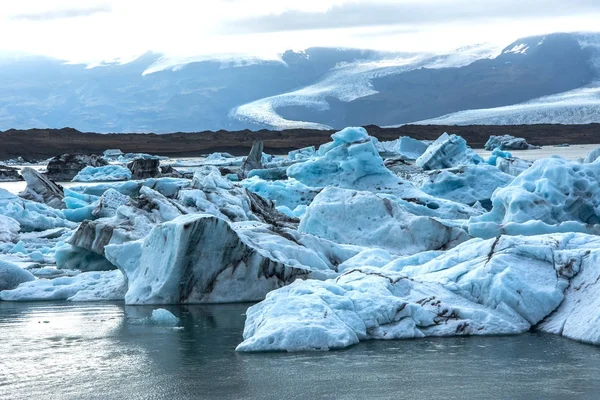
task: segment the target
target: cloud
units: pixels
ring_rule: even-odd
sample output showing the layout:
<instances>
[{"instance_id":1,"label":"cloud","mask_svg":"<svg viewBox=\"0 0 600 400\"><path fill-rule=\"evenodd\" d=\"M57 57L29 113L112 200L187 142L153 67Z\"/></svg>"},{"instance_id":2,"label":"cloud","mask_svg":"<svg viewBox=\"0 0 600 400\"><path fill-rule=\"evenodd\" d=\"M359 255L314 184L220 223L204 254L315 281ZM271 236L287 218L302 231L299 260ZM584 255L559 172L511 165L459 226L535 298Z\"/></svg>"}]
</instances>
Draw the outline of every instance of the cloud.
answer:
<instances>
[{"instance_id":1,"label":"cloud","mask_svg":"<svg viewBox=\"0 0 600 400\"><path fill-rule=\"evenodd\" d=\"M576 0L568 2L561 0L489 0L477 2L470 0L457 0L385 1L366 1L362 0L335 5L324 12L310 12L298 10L289 10L281 13L250 17L224 24L221 28L222 32L242 34L327 29L363 27L389 25L409 25L414 26L444 23L478 22L491 19L512 19L537 18L572 15L584 15L592 13L600 13L600 2L596 0Z\"/></svg>"},{"instance_id":2,"label":"cloud","mask_svg":"<svg viewBox=\"0 0 600 400\"><path fill-rule=\"evenodd\" d=\"M10 17L11 20L18 21L50 21L60 19L65 19L90 16L102 13L109 13L112 11L112 7L108 4L102 4L91 7L85 8L61 9L57 9L34 13L29 13L17 14Z\"/></svg>"}]
</instances>

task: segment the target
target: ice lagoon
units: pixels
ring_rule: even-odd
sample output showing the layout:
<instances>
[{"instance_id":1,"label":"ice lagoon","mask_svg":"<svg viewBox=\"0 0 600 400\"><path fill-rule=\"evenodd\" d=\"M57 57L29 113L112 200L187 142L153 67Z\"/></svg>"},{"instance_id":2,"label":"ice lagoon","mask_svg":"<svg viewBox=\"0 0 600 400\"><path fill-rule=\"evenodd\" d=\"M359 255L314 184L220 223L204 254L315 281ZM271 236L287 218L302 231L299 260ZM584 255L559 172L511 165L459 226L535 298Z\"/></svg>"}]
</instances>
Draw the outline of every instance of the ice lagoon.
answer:
<instances>
[{"instance_id":1,"label":"ice lagoon","mask_svg":"<svg viewBox=\"0 0 600 400\"><path fill-rule=\"evenodd\" d=\"M246 354L233 351L241 338L247 304L166 307L181 319L181 330L138 322L151 314L153 307L131 306L108 302L76 304L62 302L30 303L0 302L0 355L0 398L15 400L44 399L195 399L212 398L235 399L313 399L317 398L374 399L440 399L463 398L494 399L595 399L600 389L600 348L579 343L553 335L530 333L517 336L436 338L400 341L369 341L345 350L330 352Z\"/></svg>"},{"instance_id":2,"label":"ice lagoon","mask_svg":"<svg viewBox=\"0 0 600 400\"><path fill-rule=\"evenodd\" d=\"M93 378L98 371L131 397L152 392L157 398L194 396L190 381L225 397L282 397L281 389L292 388L297 397L336 397L340 390L353 390L347 396L393 397L389 384L419 390L439 376L445 382L428 387L428 397L497 397L520 398L521 393L586 396L595 390L593 378L575 386L552 387L553 373L567 374L578 367L595 372L598 349L566 340L600 344L600 210L600 163L596 146L553 147L517 152L471 150L460 136L444 134L431 144L405 138L381 144L361 128L346 128L321 147L301 149L283 157L264 154L258 142L246 158L217 153L198 160L167 161L143 155L117 167L102 161L80 172L77 179L95 182L56 184L29 167L20 171L27 183L7 183L0 190L0 327L9 333L0 354L11 357L19 343L47 355L48 374L61 366L69 372L88 364L77 388L91 388L89 393L73 392L74 398L97 395ZM112 372L113 364L122 371L154 362L160 366L149 375L161 375L144 386L143 369L132 371L128 387ZM21 374L35 377L36 370L13 375L12 368L5 373L8 389L19 389ZM292 371L313 383L285 382L281 370ZM545 375L543 384L520 377L518 372ZM588 349L579 361L563 361L577 349ZM298 354L251 354L251 352L290 351ZM70 352L91 351L70 362ZM317 384L336 379L335 390ZM257 382L276 375L280 378L255 386ZM242 381L245 385L243 395L235 392ZM490 382L501 387L500 397L492 388ZM540 370L542 363L551 363L553 368ZM247 305L207 305L240 302ZM132 177L136 180L101 182Z\"/></svg>"}]
</instances>

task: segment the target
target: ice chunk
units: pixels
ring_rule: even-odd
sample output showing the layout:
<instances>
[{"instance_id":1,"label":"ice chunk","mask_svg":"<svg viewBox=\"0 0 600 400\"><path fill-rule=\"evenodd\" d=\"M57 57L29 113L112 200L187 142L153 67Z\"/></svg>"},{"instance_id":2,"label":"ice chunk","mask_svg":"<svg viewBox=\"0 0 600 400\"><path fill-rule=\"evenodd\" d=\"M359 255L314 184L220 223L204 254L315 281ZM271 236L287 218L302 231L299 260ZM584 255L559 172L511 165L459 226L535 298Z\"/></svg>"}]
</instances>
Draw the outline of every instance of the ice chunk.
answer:
<instances>
[{"instance_id":1,"label":"ice chunk","mask_svg":"<svg viewBox=\"0 0 600 400\"><path fill-rule=\"evenodd\" d=\"M180 319L167 310L162 308L152 310L152 315L150 319L153 324L164 326L176 326L179 324L179 320Z\"/></svg>"},{"instance_id":2,"label":"ice chunk","mask_svg":"<svg viewBox=\"0 0 600 400\"><path fill-rule=\"evenodd\" d=\"M107 271L116 269L116 266L112 264L102 256L92 251L75 246L67 245L62 245L57 248L55 252L55 258L56 264L59 269L78 270L85 272L92 271Z\"/></svg>"},{"instance_id":3,"label":"ice chunk","mask_svg":"<svg viewBox=\"0 0 600 400\"><path fill-rule=\"evenodd\" d=\"M469 238L464 230L446 225L430 217L416 216L410 212L394 197L330 187L323 190L310 205L301 221L299 230L339 243L381 248L395 254L412 254L428 250L452 247Z\"/></svg>"},{"instance_id":4,"label":"ice chunk","mask_svg":"<svg viewBox=\"0 0 600 400\"><path fill-rule=\"evenodd\" d=\"M321 189L307 186L300 182L294 179L290 179L281 181L268 181L255 177L241 181L242 186L266 199L273 201L276 206L285 206L292 210L296 209L299 205L307 205L311 202Z\"/></svg>"},{"instance_id":5,"label":"ice chunk","mask_svg":"<svg viewBox=\"0 0 600 400\"><path fill-rule=\"evenodd\" d=\"M32 281L36 278L30 273L18 266L8 262L0 260L0 292L13 289L22 283Z\"/></svg>"},{"instance_id":6,"label":"ice chunk","mask_svg":"<svg viewBox=\"0 0 600 400\"><path fill-rule=\"evenodd\" d=\"M60 277L52 279L40 279L23 283L13 290L5 290L0 293L0 300L9 301L28 301L51 300L86 301L115 300L122 300L127 286L123 274L118 270L105 272L86 272L70 277Z\"/></svg>"},{"instance_id":7,"label":"ice chunk","mask_svg":"<svg viewBox=\"0 0 600 400\"><path fill-rule=\"evenodd\" d=\"M132 174L129 169L118 165L108 165L106 166L94 167L88 166L81 170L73 179L74 182L90 182L113 181L120 181L132 179Z\"/></svg>"},{"instance_id":8,"label":"ice chunk","mask_svg":"<svg viewBox=\"0 0 600 400\"><path fill-rule=\"evenodd\" d=\"M533 163L533 162L525 160L515 157L511 158L498 158L496 161L496 165L498 169L508 174L513 176L517 176L530 167Z\"/></svg>"},{"instance_id":9,"label":"ice chunk","mask_svg":"<svg viewBox=\"0 0 600 400\"><path fill-rule=\"evenodd\" d=\"M17 241L19 236L20 224L14 219L0 214L0 243L13 243Z\"/></svg>"},{"instance_id":10,"label":"ice chunk","mask_svg":"<svg viewBox=\"0 0 600 400\"><path fill-rule=\"evenodd\" d=\"M490 309L454 294L439 284L421 283L405 278L401 274L384 273L368 268L361 270L352 270L336 279L323 282L311 280L301 281L268 294L264 301L249 308L243 335L244 341L237 347L236 351L291 351L324 350L347 347L367 339L401 339L433 336L514 334L524 332L529 328L529 324L513 313Z\"/></svg>"},{"instance_id":11,"label":"ice chunk","mask_svg":"<svg viewBox=\"0 0 600 400\"><path fill-rule=\"evenodd\" d=\"M363 340L416 338L430 336L517 334L528 330L554 311L565 298L563 293L573 278L578 284L567 291L567 299L555 314L542 324L543 328L558 333L568 326L573 335L587 341L598 340L598 319L589 316L597 302L594 283L597 279L600 237L581 234L558 234L530 237L504 237L488 240L474 239L446 252L428 252L394 261L382 268L365 267L352 269L334 279L323 281L299 281L268 294L265 300L248 309L243 342L238 346L237 351L316 350L346 347ZM577 274L588 269L592 271L578 281ZM581 312L575 312L578 303L583 303ZM574 299L567 300L571 292Z\"/></svg>"},{"instance_id":12,"label":"ice chunk","mask_svg":"<svg viewBox=\"0 0 600 400\"><path fill-rule=\"evenodd\" d=\"M591 163L596 161L600 156L600 147L597 147L588 154L585 158L583 162L586 163Z\"/></svg>"},{"instance_id":13,"label":"ice chunk","mask_svg":"<svg viewBox=\"0 0 600 400\"><path fill-rule=\"evenodd\" d=\"M93 215L100 218L111 217L115 216L118 208L123 205L129 205L131 201L130 197L120 193L114 189L109 189L103 193L93 211Z\"/></svg>"},{"instance_id":14,"label":"ice chunk","mask_svg":"<svg viewBox=\"0 0 600 400\"><path fill-rule=\"evenodd\" d=\"M12 218L20 224L21 230L25 232L34 231L41 231L58 227L67 227L72 228L77 226L66 219L64 213L60 210L52 208L44 204L22 199L5 190L0 188L0 215Z\"/></svg>"},{"instance_id":15,"label":"ice chunk","mask_svg":"<svg viewBox=\"0 0 600 400\"><path fill-rule=\"evenodd\" d=\"M469 223L469 234L479 237L493 237L503 234L519 234L532 235L545 233L573 231L596 233L600 233L600 187L597 183L600 178L600 163L583 164L553 157L536 161L533 166L522 173L507 186L496 191L492 197L492 211L484 215L472 217Z\"/></svg>"},{"instance_id":16,"label":"ice chunk","mask_svg":"<svg viewBox=\"0 0 600 400\"><path fill-rule=\"evenodd\" d=\"M46 204L52 208L61 209L65 208L65 205L63 201L64 195L62 187L56 184L32 168L28 167L22 169L21 173L27 184L27 186L25 190L19 194L20 197L37 202Z\"/></svg>"},{"instance_id":17,"label":"ice chunk","mask_svg":"<svg viewBox=\"0 0 600 400\"><path fill-rule=\"evenodd\" d=\"M311 147L307 147L295 150L288 152L288 159L291 160L304 160L308 158L312 157L316 155L316 150L314 146L309 146Z\"/></svg>"},{"instance_id":18,"label":"ice chunk","mask_svg":"<svg viewBox=\"0 0 600 400\"><path fill-rule=\"evenodd\" d=\"M449 135L445 132L432 144L426 150L416 161L416 165L426 170L432 170L456 167L461 165L480 164L485 161L468 147L466 142L462 137L455 135Z\"/></svg>"},{"instance_id":19,"label":"ice chunk","mask_svg":"<svg viewBox=\"0 0 600 400\"><path fill-rule=\"evenodd\" d=\"M319 149L319 157L288 167L287 175L309 186L316 187L322 187L330 185L344 187L355 188L370 186L384 185L389 182L396 181L395 177L384 165L371 139L364 128L347 128L331 136L335 140Z\"/></svg>"},{"instance_id":20,"label":"ice chunk","mask_svg":"<svg viewBox=\"0 0 600 400\"><path fill-rule=\"evenodd\" d=\"M108 162L97 155L69 154L63 154L50 159L47 165L47 175L49 179L56 181L70 181L80 171L87 166L98 167L109 164Z\"/></svg>"},{"instance_id":21,"label":"ice chunk","mask_svg":"<svg viewBox=\"0 0 600 400\"><path fill-rule=\"evenodd\" d=\"M308 186L315 188L329 186L365 191L391 194L414 204L411 211L417 215L425 215L453 219L465 219L472 215L479 215L479 211L465 205L433 197L416 188L409 182L393 174L384 164L373 143L374 138L369 137L364 128L347 128L331 136L334 142L321 146L316 157L301 163L290 166L287 171L288 176Z\"/></svg>"},{"instance_id":22,"label":"ice chunk","mask_svg":"<svg viewBox=\"0 0 600 400\"><path fill-rule=\"evenodd\" d=\"M463 166L456 168L434 171L427 173L428 180L424 185L420 187L424 192L433 196L465 204L472 205L477 202L484 203L489 203L491 196L497 188L504 187L513 180L513 176L509 175L490 165L484 163L477 165Z\"/></svg>"},{"instance_id":23,"label":"ice chunk","mask_svg":"<svg viewBox=\"0 0 600 400\"><path fill-rule=\"evenodd\" d=\"M524 138L519 138L509 135L496 136L491 135L485 145L485 149L489 151L496 149L505 150L520 150L539 149L539 146L530 145Z\"/></svg>"},{"instance_id":24,"label":"ice chunk","mask_svg":"<svg viewBox=\"0 0 600 400\"><path fill-rule=\"evenodd\" d=\"M118 159L118 157L123 155L124 153L119 149L108 149L104 151L103 156L104 158L113 159Z\"/></svg>"},{"instance_id":25,"label":"ice chunk","mask_svg":"<svg viewBox=\"0 0 600 400\"><path fill-rule=\"evenodd\" d=\"M334 266L357 254L357 250L340 248L332 243L304 237L295 231L282 229L283 235L276 234L266 225L248 222L233 226L223 220L210 215L186 215L156 226L144 240L140 247L140 242L127 244L123 246L105 246L108 259L117 264L127 277L130 286L125 298L127 304L215 303L260 300L270 291L300 278L308 277L313 273L323 277L335 275Z\"/></svg>"},{"instance_id":26,"label":"ice chunk","mask_svg":"<svg viewBox=\"0 0 600 400\"><path fill-rule=\"evenodd\" d=\"M415 160L421 156L429 146L418 140L405 136L392 141L377 142L376 145L377 150L381 153L387 153L402 156L402 158L410 160Z\"/></svg>"},{"instance_id":27,"label":"ice chunk","mask_svg":"<svg viewBox=\"0 0 600 400\"><path fill-rule=\"evenodd\" d=\"M580 271L572 280L569 287L565 293L565 298L559 308L538 326L539 330L560 335L575 340L600 345L600 315L597 311L600 307L600 268L600 254L598 247L598 239L591 241L588 237L580 236L575 238L573 242L579 241L580 246L579 253L574 256L568 253L559 253L555 260L559 265L558 269L575 272Z\"/></svg>"}]
</instances>

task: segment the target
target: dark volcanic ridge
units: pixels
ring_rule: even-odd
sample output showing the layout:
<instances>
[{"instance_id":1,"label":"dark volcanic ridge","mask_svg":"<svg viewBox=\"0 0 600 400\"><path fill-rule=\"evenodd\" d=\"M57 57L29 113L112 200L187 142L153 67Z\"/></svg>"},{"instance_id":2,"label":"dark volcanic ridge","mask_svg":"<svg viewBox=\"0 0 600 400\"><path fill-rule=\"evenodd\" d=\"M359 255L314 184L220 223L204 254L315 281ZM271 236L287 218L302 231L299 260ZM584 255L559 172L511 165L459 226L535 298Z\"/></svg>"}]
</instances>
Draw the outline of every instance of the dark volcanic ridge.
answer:
<instances>
[{"instance_id":1,"label":"dark volcanic ridge","mask_svg":"<svg viewBox=\"0 0 600 400\"><path fill-rule=\"evenodd\" d=\"M294 149L326 143L335 131L300 129L293 129L278 131L269 130L249 131L211 131L188 133L156 134L152 133L144 134L137 133L103 134L84 132L71 128L53 129L8 130L0 133L0 160L12 159L20 156L27 160L41 160L64 153L81 154L101 153L107 149L119 149L126 153L148 153L164 156L175 157L198 156L214 152L227 152L237 155L246 155L255 140L264 140L265 153L282 154ZM402 136L409 136L421 140L434 140L445 132L457 134L465 138L471 147L482 148L491 135L509 135L525 138L529 143L539 145L578 144L593 144L600 143L600 124L589 124L585 125L503 125L499 126L483 125L457 126L423 125L408 125L392 128L383 128L373 125L364 126L370 134L382 141L394 140Z\"/></svg>"}]
</instances>

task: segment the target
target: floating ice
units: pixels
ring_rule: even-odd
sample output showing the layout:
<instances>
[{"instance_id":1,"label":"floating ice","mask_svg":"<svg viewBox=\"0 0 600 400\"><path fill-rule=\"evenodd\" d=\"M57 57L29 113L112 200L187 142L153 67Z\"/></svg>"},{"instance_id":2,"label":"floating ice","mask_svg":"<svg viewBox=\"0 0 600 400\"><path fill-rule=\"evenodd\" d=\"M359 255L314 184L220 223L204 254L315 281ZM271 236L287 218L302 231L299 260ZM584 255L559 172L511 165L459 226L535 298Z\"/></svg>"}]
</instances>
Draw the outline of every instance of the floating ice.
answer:
<instances>
[{"instance_id":1,"label":"floating ice","mask_svg":"<svg viewBox=\"0 0 600 400\"><path fill-rule=\"evenodd\" d=\"M493 237L503 234L516 234L531 235L555 232L581 232L600 233L600 187L597 183L600 179L600 163L583 164L554 157L536 161L531 167L519 175L507 186L496 191L492 197L492 211L484 215L472 217L469 223L469 234L479 237Z\"/></svg>"},{"instance_id":2,"label":"floating ice","mask_svg":"<svg viewBox=\"0 0 600 400\"><path fill-rule=\"evenodd\" d=\"M157 325L166 326L177 326L179 323L179 319L177 317L167 310L162 308L152 310L152 315L150 319L151 322Z\"/></svg>"},{"instance_id":3,"label":"floating ice","mask_svg":"<svg viewBox=\"0 0 600 400\"><path fill-rule=\"evenodd\" d=\"M384 249L394 254L412 254L424 251L451 247L469 238L466 232L459 228L445 225L441 222L430 217L417 216L408 211L396 197L379 195L368 192L362 192L330 187L323 190L310 205L301 221L299 228L301 232L309 233L342 244L350 244Z\"/></svg>"},{"instance_id":4,"label":"floating ice","mask_svg":"<svg viewBox=\"0 0 600 400\"><path fill-rule=\"evenodd\" d=\"M462 165L479 164L485 161L468 147L466 142L462 137L455 135L449 135L445 132L432 144L426 150L416 161L416 165L426 170L431 170L449 168Z\"/></svg>"},{"instance_id":5,"label":"floating ice","mask_svg":"<svg viewBox=\"0 0 600 400\"><path fill-rule=\"evenodd\" d=\"M377 142L376 145L377 150L382 153L388 153L401 156L406 159L411 160L415 160L421 156L426 150L428 146L421 141L405 136L392 141Z\"/></svg>"},{"instance_id":6,"label":"floating ice","mask_svg":"<svg viewBox=\"0 0 600 400\"><path fill-rule=\"evenodd\" d=\"M442 254L429 253L433 258L423 260L421 255L401 259L382 268L362 268L350 270L335 279L324 281L299 281L268 294L266 300L248 309L243 342L238 346L237 351L300 350L311 350L347 347L361 340L376 339L397 339L433 336L516 334L526 331L546 317L561 304L570 279L585 267L597 270L597 257L588 257L591 252L598 253L599 238L579 233L530 237L505 237L487 240L474 239Z\"/></svg>"},{"instance_id":7,"label":"floating ice","mask_svg":"<svg viewBox=\"0 0 600 400\"><path fill-rule=\"evenodd\" d=\"M19 236L20 225L19 222L12 218L0 214L0 243L13 243L17 241Z\"/></svg>"},{"instance_id":8,"label":"floating ice","mask_svg":"<svg viewBox=\"0 0 600 400\"><path fill-rule=\"evenodd\" d=\"M465 166L449 169L434 171L427 174L429 181L419 188L425 192L433 196L465 204L472 205L477 202L484 203L488 203L492 195L497 188L504 187L512 181L513 177L486 163L481 164Z\"/></svg>"},{"instance_id":9,"label":"floating ice","mask_svg":"<svg viewBox=\"0 0 600 400\"><path fill-rule=\"evenodd\" d=\"M9 301L65 300L76 301L122 300L127 286L123 275L119 270L104 272L85 272L72 277L60 277L52 279L40 279L23 283L13 290L5 290L0 292L0 300Z\"/></svg>"},{"instance_id":10,"label":"floating ice","mask_svg":"<svg viewBox=\"0 0 600 400\"><path fill-rule=\"evenodd\" d=\"M60 210L52 208L44 204L22 199L5 190L0 188L0 215L12 218L19 223L22 231L41 231L58 227L74 227L75 225L66 219L64 213Z\"/></svg>"},{"instance_id":11,"label":"floating ice","mask_svg":"<svg viewBox=\"0 0 600 400\"><path fill-rule=\"evenodd\" d=\"M332 243L308 237L291 230L283 230L284 234L280 235L270 230L268 225L253 223L242 223L234 225L213 216L200 214L181 216L172 221L157 225L143 241L120 246L114 245L106 247L106 256L122 270L127 277L129 286L125 299L127 304L217 303L260 300L270 291L300 278L305 278L314 273L321 277L334 276L335 265L355 255L359 250L343 248Z\"/></svg>"},{"instance_id":12,"label":"floating ice","mask_svg":"<svg viewBox=\"0 0 600 400\"><path fill-rule=\"evenodd\" d=\"M128 168L118 165L108 165L106 166L94 167L88 166L81 170L73 179L74 182L90 182L113 181L122 181L132 179L132 173Z\"/></svg>"},{"instance_id":13,"label":"floating ice","mask_svg":"<svg viewBox=\"0 0 600 400\"><path fill-rule=\"evenodd\" d=\"M0 260L0 292L13 289L22 283L32 281L36 278L30 273L18 266L8 262Z\"/></svg>"},{"instance_id":14,"label":"floating ice","mask_svg":"<svg viewBox=\"0 0 600 400\"><path fill-rule=\"evenodd\" d=\"M491 135L485 145L485 149L490 151L495 149L506 150L520 150L539 149L539 146L530 145L524 138L519 138L509 135L495 136Z\"/></svg>"}]
</instances>

